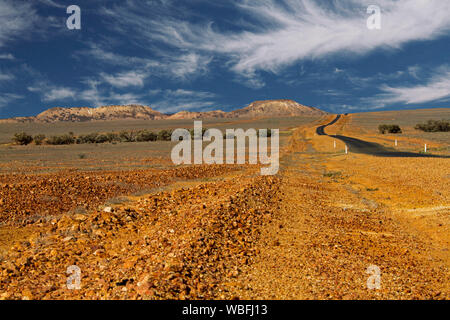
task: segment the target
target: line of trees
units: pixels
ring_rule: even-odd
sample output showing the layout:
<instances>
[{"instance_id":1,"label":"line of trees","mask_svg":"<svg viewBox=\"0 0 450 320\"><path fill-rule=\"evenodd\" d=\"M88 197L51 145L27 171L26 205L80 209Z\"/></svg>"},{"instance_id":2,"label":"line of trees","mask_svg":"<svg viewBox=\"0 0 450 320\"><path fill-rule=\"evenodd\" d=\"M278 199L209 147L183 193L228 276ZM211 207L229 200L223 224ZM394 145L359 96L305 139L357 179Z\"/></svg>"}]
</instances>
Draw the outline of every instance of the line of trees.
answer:
<instances>
[{"instance_id":1,"label":"line of trees","mask_svg":"<svg viewBox=\"0 0 450 320\"><path fill-rule=\"evenodd\" d=\"M48 145L60 145L83 144L91 144L114 143L122 142L126 143L131 142L142 142L165 141L171 141L172 134L173 130L164 129L158 132L154 132L146 130L134 131L122 131L118 133L113 132L103 133L92 133L83 135L75 136L73 132L69 132L68 134L54 135L47 137L42 134L35 135L34 137L24 132L14 134L12 139L15 144L20 145L27 145L33 142L37 145L47 144ZM194 136L194 129L189 129L192 139ZM271 130L267 128L267 137L271 137ZM206 128L202 128L202 137L207 130ZM227 138L225 133L223 138Z\"/></svg>"},{"instance_id":2,"label":"line of trees","mask_svg":"<svg viewBox=\"0 0 450 320\"><path fill-rule=\"evenodd\" d=\"M82 144L98 144L107 143L130 142L171 141L172 130L165 129L155 133L147 130L133 131L122 131L118 133L113 132L103 133L93 133L76 136L71 132L67 134L58 135L54 135L47 137L43 134L39 134L34 137L24 132L14 134L12 141L18 145L27 145L33 142L37 145L47 144L48 145L59 145Z\"/></svg>"}]
</instances>

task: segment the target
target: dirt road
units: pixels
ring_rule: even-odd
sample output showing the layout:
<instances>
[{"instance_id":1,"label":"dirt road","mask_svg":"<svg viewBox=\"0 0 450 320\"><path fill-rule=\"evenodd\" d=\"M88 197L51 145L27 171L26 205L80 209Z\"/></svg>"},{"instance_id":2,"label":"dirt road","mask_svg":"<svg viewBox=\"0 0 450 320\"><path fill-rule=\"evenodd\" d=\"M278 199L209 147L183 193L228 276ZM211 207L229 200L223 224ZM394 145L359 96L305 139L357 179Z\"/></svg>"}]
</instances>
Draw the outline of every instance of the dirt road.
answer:
<instances>
[{"instance_id":1,"label":"dirt road","mask_svg":"<svg viewBox=\"0 0 450 320\"><path fill-rule=\"evenodd\" d=\"M339 135L331 135L329 136L342 141L349 147L351 152L380 156L385 157L409 157L432 158L450 158L449 156L442 156L438 155L426 154L407 152L400 152L395 150L391 148L387 148L377 143L372 142L368 142L360 139ZM320 126L316 129L317 135L327 135L325 132L325 128L332 125L336 123L341 119L341 115L338 115L333 121L325 125Z\"/></svg>"},{"instance_id":2,"label":"dirt road","mask_svg":"<svg viewBox=\"0 0 450 320\"><path fill-rule=\"evenodd\" d=\"M441 299L450 297L449 276L448 231L450 212L448 193L441 185L434 185L427 180L427 173L420 168L425 159L407 158L383 158L364 154L348 155L320 155L309 146L309 152L295 150L282 161L281 208L270 225L263 230L255 263L247 267L240 280L245 285L237 295L245 299ZM427 205L421 204L426 215L412 216L406 208L418 205L413 201L426 198ZM398 166L408 164L417 168L414 182L401 176L406 174ZM445 159L433 159L436 167L445 172ZM379 271L380 287L373 289L374 270ZM383 184L388 196L384 195L383 190L371 184L379 181ZM403 201L394 201L396 192L402 195ZM432 196L433 192L441 192L441 197ZM404 184L397 184L396 174ZM431 203L441 204L435 208ZM436 235L431 241L430 235ZM338 117L331 124L338 122ZM410 190L414 185L414 193Z\"/></svg>"}]
</instances>

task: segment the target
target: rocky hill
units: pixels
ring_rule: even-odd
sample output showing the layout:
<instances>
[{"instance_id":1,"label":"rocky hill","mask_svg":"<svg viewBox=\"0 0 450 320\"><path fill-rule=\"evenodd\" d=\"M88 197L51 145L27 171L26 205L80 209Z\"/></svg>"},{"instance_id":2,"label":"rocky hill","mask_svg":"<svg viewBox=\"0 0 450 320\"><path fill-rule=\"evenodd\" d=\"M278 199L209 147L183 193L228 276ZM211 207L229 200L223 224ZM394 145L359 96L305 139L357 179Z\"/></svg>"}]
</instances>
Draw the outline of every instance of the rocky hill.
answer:
<instances>
[{"instance_id":1,"label":"rocky hill","mask_svg":"<svg viewBox=\"0 0 450 320\"><path fill-rule=\"evenodd\" d=\"M186 119L229 118L261 118L320 115L327 113L316 108L304 106L292 100L269 100L267 101L257 101L244 108L229 112L220 111L196 112L182 111L172 115L167 115L154 110L148 106L136 105L114 106L106 106L95 108L86 107L76 108L64 108L58 107L49 109L34 117L19 117L0 120L0 123L24 123L35 122L39 123L70 122L105 121L112 120L147 120L176 119Z\"/></svg>"},{"instance_id":2,"label":"rocky hill","mask_svg":"<svg viewBox=\"0 0 450 320\"><path fill-rule=\"evenodd\" d=\"M316 108L305 106L298 103L292 100L268 100L266 101L258 101L251 103L248 107L230 112L227 117L236 118L255 118L278 117L303 116L306 115L322 115L327 113Z\"/></svg>"},{"instance_id":3,"label":"rocky hill","mask_svg":"<svg viewBox=\"0 0 450 320\"><path fill-rule=\"evenodd\" d=\"M168 119L174 120L177 119L192 119L196 120L197 119L218 118L226 118L228 114L226 112L219 110L216 111L202 112L196 112L182 111L168 117Z\"/></svg>"},{"instance_id":4,"label":"rocky hill","mask_svg":"<svg viewBox=\"0 0 450 320\"><path fill-rule=\"evenodd\" d=\"M129 105L125 106L107 106L96 108L90 108L86 107L80 108L54 108L47 110L36 116L36 122L44 122L48 123L60 121L80 122L102 120L154 120L165 119L167 116L146 106L134 105Z\"/></svg>"}]
</instances>

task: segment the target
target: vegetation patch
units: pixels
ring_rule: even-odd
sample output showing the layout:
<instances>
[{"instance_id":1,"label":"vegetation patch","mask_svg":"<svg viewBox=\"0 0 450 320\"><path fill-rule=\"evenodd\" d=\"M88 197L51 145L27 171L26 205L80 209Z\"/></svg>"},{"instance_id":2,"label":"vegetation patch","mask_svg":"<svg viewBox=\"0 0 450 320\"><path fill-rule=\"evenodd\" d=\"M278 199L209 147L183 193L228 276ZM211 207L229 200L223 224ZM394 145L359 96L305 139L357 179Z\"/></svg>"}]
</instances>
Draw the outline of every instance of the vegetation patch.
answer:
<instances>
[{"instance_id":1,"label":"vegetation patch","mask_svg":"<svg viewBox=\"0 0 450 320\"><path fill-rule=\"evenodd\" d=\"M171 141L173 130L163 129L158 132L154 132L146 130L132 131L122 131L118 133L113 132L101 133L96 132L77 136L76 137L72 131L67 134L50 136L48 139L44 134L39 134L33 137L24 132L20 133L16 133L12 139L15 144L20 145L28 145L34 141L36 145L40 145L44 144L51 145L91 144L97 144L110 143L115 144L119 142L127 143L132 142L144 142L167 141ZM267 129L267 137L271 137L272 133L271 129ZM194 138L194 129L189 130L192 138ZM202 137L208 129L204 128L202 130ZM224 139L234 137L228 137L224 133ZM260 136L262 132L258 131Z\"/></svg>"},{"instance_id":2,"label":"vegetation patch","mask_svg":"<svg viewBox=\"0 0 450 320\"><path fill-rule=\"evenodd\" d=\"M381 124L383 125L379 125L378 129L381 134L391 133L392 134L401 134L402 132L402 130L399 125L393 125Z\"/></svg>"},{"instance_id":3,"label":"vegetation patch","mask_svg":"<svg viewBox=\"0 0 450 320\"><path fill-rule=\"evenodd\" d=\"M29 135L24 132L20 132L22 133L16 133L12 139L16 144L21 145L26 145L30 144L33 140L33 137Z\"/></svg>"},{"instance_id":4,"label":"vegetation patch","mask_svg":"<svg viewBox=\"0 0 450 320\"><path fill-rule=\"evenodd\" d=\"M324 177L335 178L340 177L342 176L342 172L338 171L340 172L327 172L323 174Z\"/></svg>"},{"instance_id":5,"label":"vegetation patch","mask_svg":"<svg viewBox=\"0 0 450 320\"><path fill-rule=\"evenodd\" d=\"M415 127L416 130L420 130L426 132L450 132L450 122L445 120L428 120L426 123L418 124Z\"/></svg>"}]
</instances>

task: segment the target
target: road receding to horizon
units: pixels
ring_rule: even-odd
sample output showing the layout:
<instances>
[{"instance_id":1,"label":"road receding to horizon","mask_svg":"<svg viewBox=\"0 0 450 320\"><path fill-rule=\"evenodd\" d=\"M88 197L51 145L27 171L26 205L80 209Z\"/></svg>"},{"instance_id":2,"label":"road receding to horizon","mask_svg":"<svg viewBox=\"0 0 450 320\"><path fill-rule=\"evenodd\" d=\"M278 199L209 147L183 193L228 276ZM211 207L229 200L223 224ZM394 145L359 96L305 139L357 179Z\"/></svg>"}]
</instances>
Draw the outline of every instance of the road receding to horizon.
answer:
<instances>
[{"instance_id":1,"label":"road receding to horizon","mask_svg":"<svg viewBox=\"0 0 450 320\"><path fill-rule=\"evenodd\" d=\"M439 155L425 154L421 153L405 152L398 151L392 148L387 148L377 143L361 140L356 138L339 135L328 135L325 131L326 127L333 125L341 119L342 115L337 115L335 119L331 122L325 125L318 127L316 131L317 134L323 136L328 136L340 140L346 144L351 152L356 153L378 156L383 157L409 157L432 158L450 158L450 156Z\"/></svg>"}]
</instances>

